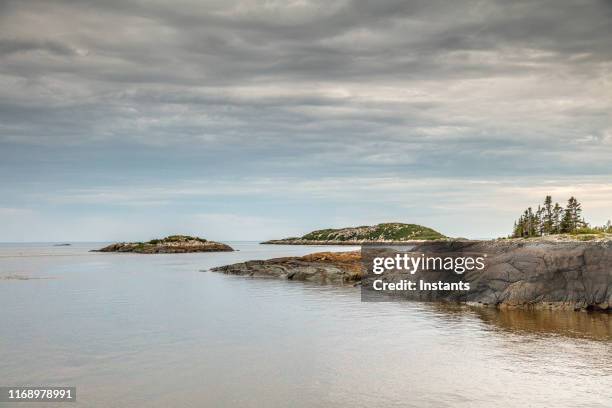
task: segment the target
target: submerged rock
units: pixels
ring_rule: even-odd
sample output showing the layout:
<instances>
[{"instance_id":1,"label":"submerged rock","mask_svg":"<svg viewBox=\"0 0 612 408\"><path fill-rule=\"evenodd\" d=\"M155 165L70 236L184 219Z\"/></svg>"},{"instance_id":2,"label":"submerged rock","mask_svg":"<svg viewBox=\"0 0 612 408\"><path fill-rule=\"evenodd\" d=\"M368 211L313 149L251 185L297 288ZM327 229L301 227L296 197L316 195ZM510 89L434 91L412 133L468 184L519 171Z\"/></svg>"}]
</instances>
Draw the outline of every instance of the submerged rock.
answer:
<instances>
[{"instance_id":1,"label":"submerged rock","mask_svg":"<svg viewBox=\"0 0 612 408\"><path fill-rule=\"evenodd\" d=\"M174 235L161 239L157 239L146 242L124 243L118 243L112 244L98 250L91 251L94 252L126 252L147 254L164 253L183 253L206 252L214 252L233 251L233 249L228 245L196 237L180 235Z\"/></svg>"}]
</instances>

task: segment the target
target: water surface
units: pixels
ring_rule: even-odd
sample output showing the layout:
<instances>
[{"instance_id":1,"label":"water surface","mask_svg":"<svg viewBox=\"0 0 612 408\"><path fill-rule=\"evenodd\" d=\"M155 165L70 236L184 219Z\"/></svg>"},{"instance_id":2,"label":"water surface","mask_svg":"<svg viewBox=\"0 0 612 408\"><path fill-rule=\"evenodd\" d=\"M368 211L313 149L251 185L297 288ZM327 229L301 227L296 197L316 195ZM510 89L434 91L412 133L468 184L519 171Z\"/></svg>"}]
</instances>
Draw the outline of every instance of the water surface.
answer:
<instances>
[{"instance_id":1,"label":"water surface","mask_svg":"<svg viewBox=\"0 0 612 408\"><path fill-rule=\"evenodd\" d=\"M608 314L501 311L410 302L386 303L360 303L360 289L221 275L200 270L242 260L306 254L320 250L349 250L345 247L332 248L258 245L254 243L230 243L239 252L155 255L87 253L103 244L75 244L69 247L54 247L50 244L2 244L0 248L0 386L39 385L77 386L78 402L70 406L97 407L313 407L523 407L612 407L612 318Z\"/></svg>"}]
</instances>

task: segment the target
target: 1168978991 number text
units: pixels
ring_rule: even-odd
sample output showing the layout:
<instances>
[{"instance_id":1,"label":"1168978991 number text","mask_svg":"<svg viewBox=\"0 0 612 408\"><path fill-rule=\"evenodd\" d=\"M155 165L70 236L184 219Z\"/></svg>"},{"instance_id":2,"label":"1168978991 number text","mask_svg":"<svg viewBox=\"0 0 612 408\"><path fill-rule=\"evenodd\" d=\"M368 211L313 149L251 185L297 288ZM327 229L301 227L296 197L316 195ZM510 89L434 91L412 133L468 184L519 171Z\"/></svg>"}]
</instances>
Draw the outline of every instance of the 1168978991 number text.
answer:
<instances>
[{"instance_id":1,"label":"1168978991 number text","mask_svg":"<svg viewBox=\"0 0 612 408\"><path fill-rule=\"evenodd\" d=\"M0 402L24 402L29 401L33 402L38 401L47 402L51 401L58 402L72 402L76 401L76 387L71 387L33 386L27 386L25 387L0 387Z\"/></svg>"}]
</instances>

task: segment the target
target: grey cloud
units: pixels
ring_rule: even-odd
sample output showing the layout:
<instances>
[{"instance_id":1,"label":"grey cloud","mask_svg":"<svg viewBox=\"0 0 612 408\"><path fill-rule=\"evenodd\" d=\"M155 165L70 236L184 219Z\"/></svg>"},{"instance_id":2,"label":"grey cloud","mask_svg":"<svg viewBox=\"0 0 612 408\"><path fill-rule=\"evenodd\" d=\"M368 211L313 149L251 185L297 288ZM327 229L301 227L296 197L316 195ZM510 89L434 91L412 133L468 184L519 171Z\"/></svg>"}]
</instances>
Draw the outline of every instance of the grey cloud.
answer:
<instances>
[{"instance_id":1,"label":"grey cloud","mask_svg":"<svg viewBox=\"0 0 612 408\"><path fill-rule=\"evenodd\" d=\"M37 40L15 39L6 38L4 39L0 39L0 56L32 51L43 51L62 56L72 56L77 55L77 51L69 46L56 41L44 40Z\"/></svg>"},{"instance_id":2,"label":"grey cloud","mask_svg":"<svg viewBox=\"0 0 612 408\"><path fill-rule=\"evenodd\" d=\"M363 167L389 166L424 173L451 173L559 171L563 162L567 171L609 172L611 100L609 96L612 56L612 13L609 1L458 1L352 1L291 3L224 1L151 1L38 1L5 3L0 32L0 45L0 141L61 144L88 143L207 146L233 144L246 152L267 143L270 157L293 150L293 166L324 158L340 166ZM45 24L33 25L43 15ZM76 58L76 50L88 50Z\"/></svg>"}]
</instances>

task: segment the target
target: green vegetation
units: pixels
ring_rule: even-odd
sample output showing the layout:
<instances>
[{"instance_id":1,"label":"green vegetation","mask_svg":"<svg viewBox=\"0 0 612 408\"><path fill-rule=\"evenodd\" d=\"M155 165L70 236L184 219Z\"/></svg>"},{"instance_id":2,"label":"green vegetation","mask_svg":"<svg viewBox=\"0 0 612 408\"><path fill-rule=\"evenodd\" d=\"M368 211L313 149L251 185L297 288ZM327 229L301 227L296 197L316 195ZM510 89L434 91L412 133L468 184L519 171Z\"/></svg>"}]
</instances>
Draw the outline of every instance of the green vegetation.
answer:
<instances>
[{"instance_id":1,"label":"green vegetation","mask_svg":"<svg viewBox=\"0 0 612 408\"><path fill-rule=\"evenodd\" d=\"M154 239L147 242L146 244L154 245L167 243L174 242L197 241L204 243L208 241L202 238L183 235L172 235L161 239Z\"/></svg>"},{"instance_id":2,"label":"green vegetation","mask_svg":"<svg viewBox=\"0 0 612 408\"><path fill-rule=\"evenodd\" d=\"M515 223L511 237L516 238L523 237L525 238L559 234L584 235L581 239L584 240L593 239L586 236L587 235L600 235L606 233L612 233L612 224L609 220L607 224L601 227L591 227L582 216L582 206L574 196L570 197L565 208L561 207L558 203L552 204L552 198L549 194L545 199L543 205L538 205L536 212L530 207L523 212L523 213Z\"/></svg>"},{"instance_id":3,"label":"green vegetation","mask_svg":"<svg viewBox=\"0 0 612 408\"><path fill-rule=\"evenodd\" d=\"M595 227L594 230L600 233L607 233L612 234L612 221L608 220L606 224L603 226L599 227Z\"/></svg>"},{"instance_id":4,"label":"green vegetation","mask_svg":"<svg viewBox=\"0 0 612 408\"><path fill-rule=\"evenodd\" d=\"M425 240L442 239L447 237L430 228L414 224L392 223L384 223L373 226L362 226L349 228L333 229L324 229L311 232L301 237L300 240L317 241L395 241L418 240Z\"/></svg>"}]
</instances>

